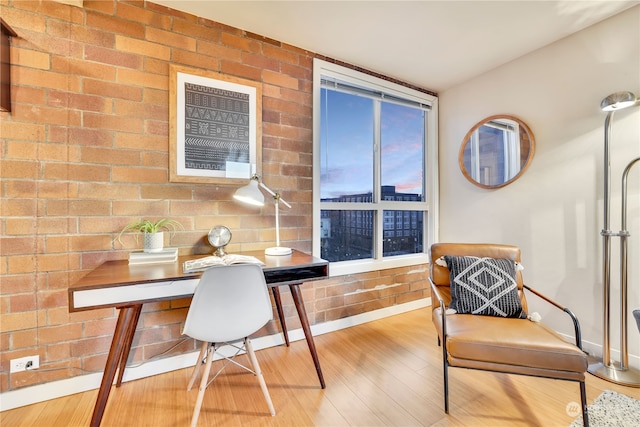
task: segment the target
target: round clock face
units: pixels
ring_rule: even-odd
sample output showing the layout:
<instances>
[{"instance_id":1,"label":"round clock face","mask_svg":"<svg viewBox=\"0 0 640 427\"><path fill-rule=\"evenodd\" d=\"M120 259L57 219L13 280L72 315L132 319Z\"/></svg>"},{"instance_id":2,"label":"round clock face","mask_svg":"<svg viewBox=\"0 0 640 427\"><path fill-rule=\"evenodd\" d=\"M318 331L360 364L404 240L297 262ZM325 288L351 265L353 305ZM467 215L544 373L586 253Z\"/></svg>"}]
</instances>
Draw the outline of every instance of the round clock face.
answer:
<instances>
[{"instance_id":1,"label":"round clock face","mask_svg":"<svg viewBox=\"0 0 640 427\"><path fill-rule=\"evenodd\" d=\"M231 232L227 227L220 225L214 227L209 231L208 236L209 243L216 248L223 247L229 243L231 239Z\"/></svg>"}]
</instances>

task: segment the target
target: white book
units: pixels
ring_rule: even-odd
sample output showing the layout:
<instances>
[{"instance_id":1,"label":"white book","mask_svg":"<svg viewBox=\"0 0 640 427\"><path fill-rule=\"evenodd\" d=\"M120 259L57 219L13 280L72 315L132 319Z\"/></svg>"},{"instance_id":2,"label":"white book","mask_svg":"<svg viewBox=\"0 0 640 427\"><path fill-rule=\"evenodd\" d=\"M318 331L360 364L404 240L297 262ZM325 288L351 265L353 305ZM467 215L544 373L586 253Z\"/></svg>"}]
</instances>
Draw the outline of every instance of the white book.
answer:
<instances>
[{"instance_id":1,"label":"white book","mask_svg":"<svg viewBox=\"0 0 640 427\"><path fill-rule=\"evenodd\" d=\"M178 248L165 248L159 252L131 252L129 255L129 264L132 265L144 264L159 263L167 263L176 262L178 258Z\"/></svg>"},{"instance_id":2,"label":"white book","mask_svg":"<svg viewBox=\"0 0 640 427\"><path fill-rule=\"evenodd\" d=\"M216 266L238 264L253 264L264 265L264 263L257 258L252 256L235 254L227 254L222 257L216 256L210 256L202 258L186 261L183 264L183 269L185 273L188 273L206 270L208 267Z\"/></svg>"}]
</instances>

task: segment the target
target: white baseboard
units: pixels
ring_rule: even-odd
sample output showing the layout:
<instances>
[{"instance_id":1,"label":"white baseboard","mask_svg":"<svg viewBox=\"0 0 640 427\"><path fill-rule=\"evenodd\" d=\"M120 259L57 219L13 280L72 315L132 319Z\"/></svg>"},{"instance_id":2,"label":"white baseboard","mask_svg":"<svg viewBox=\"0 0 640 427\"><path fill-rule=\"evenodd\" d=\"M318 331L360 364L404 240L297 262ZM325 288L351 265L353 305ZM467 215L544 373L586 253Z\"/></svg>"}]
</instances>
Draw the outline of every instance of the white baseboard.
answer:
<instances>
[{"instance_id":1,"label":"white baseboard","mask_svg":"<svg viewBox=\"0 0 640 427\"><path fill-rule=\"evenodd\" d=\"M591 356L598 358L602 361L603 345L583 340L583 349ZM628 367L636 370L640 370L640 356L628 354ZM619 366L621 359L621 353L619 349L610 348L610 358L613 364L615 361Z\"/></svg>"},{"instance_id":2,"label":"white baseboard","mask_svg":"<svg viewBox=\"0 0 640 427\"><path fill-rule=\"evenodd\" d=\"M27 387L5 392L0 394L0 412L90 390L99 388L103 374L99 372ZM427 307L432 303L430 298L418 300L332 321L322 323L310 326L314 336L331 332L421 308ZM123 376L123 382L134 380L177 370L194 366L199 352L191 352L156 360L152 360L134 367L127 368ZM283 344L284 340L280 333L252 339L253 347L258 350ZM289 331L289 338L291 342L305 339L302 329Z\"/></svg>"},{"instance_id":3,"label":"white baseboard","mask_svg":"<svg viewBox=\"0 0 640 427\"><path fill-rule=\"evenodd\" d=\"M582 339L582 345L583 349L589 356L591 358L602 360L603 349L603 345ZM632 369L640 370L640 355L628 354L628 367ZM619 364L621 359L621 353L619 349L610 348L610 356L612 363L615 363ZM561 334L568 342L575 343L575 336L562 333Z\"/></svg>"}]
</instances>

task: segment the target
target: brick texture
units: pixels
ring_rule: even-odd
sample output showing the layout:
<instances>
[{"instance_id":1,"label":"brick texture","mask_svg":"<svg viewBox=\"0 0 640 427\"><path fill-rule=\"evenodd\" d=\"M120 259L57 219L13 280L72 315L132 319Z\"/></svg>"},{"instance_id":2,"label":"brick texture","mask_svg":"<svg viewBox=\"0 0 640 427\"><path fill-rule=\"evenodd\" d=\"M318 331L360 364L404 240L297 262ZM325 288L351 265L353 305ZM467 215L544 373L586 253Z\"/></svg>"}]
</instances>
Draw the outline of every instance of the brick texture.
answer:
<instances>
[{"instance_id":1,"label":"brick texture","mask_svg":"<svg viewBox=\"0 0 640 427\"><path fill-rule=\"evenodd\" d=\"M0 392L103 370L117 314L115 309L68 313L67 287L104 261L127 258L127 251L138 247L134 239L114 243L118 230L133 219L142 216L178 218L185 228L170 238L183 254L210 252L203 238L210 227L222 222L234 230L230 251L261 249L275 244L274 220L232 203L233 186L169 183L169 64L174 64L227 74L262 83L263 174L270 185L282 190L294 207L281 213L282 238L285 245L310 252L312 231L312 52L145 1L84 1L82 7L50 1L0 1L0 15L18 33L11 46L12 112L0 114ZM426 297L426 268L391 269L303 284L302 290L311 323L324 322ZM190 299L145 305L130 359L144 360L162 353L181 341L180 332ZM58 369L9 375L9 359L36 354L40 355L42 368ZM289 291L283 288L282 297L289 330L300 327ZM172 349L171 354L197 349L191 340ZM281 329L272 321L261 333L275 333Z\"/></svg>"}]
</instances>

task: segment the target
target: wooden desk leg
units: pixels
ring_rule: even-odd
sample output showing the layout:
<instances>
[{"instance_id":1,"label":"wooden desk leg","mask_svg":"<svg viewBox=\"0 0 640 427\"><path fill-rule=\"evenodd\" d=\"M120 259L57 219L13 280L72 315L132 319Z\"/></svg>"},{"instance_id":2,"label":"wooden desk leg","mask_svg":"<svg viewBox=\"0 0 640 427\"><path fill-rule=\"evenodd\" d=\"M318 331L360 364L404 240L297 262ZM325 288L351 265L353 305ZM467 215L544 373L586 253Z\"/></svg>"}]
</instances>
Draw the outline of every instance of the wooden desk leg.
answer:
<instances>
[{"instance_id":1,"label":"wooden desk leg","mask_svg":"<svg viewBox=\"0 0 640 427\"><path fill-rule=\"evenodd\" d=\"M289 285L294 303L296 307L299 317L306 339L317 373L322 389L326 388L317 353L312 333L311 332L309 323L301 292L299 288L301 284L291 284Z\"/></svg>"},{"instance_id":2,"label":"wooden desk leg","mask_svg":"<svg viewBox=\"0 0 640 427\"><path fill-rule=\"evenodd\" d=\"M278 285L271 287L274 296L274 300L276 305L277 312L282 329L286 346L289 347L290 344L289 341L288 333L286 325L285 318L282 306L280 294Z\"/></svg>"},{"instance_id":3,"label":"wooden desk leg","mask_svg":"<svg viewBox=\"0 0 640 427\"><path fill-rule=\"evenodd\" d=\"M134 315L135 319L129 325L126 332L126 340L124 346L122 350L122 355L119 364L118 374L116 382L116 387L120 387L128 358L129 356L132 343L135 333L139 318L141 313L142 305L135 306L135 311Z\"/></svg>"},{"instance_id":4,"label":"wooden desk leg","mask_svg":"<svg viewBox=\"0 0 640 427\"><path fill-rule=\"evenodd\" d=\"M139 306L121 307L115 330L105 367L105 369L98 394L91 421L91 427L99 427L104 413L111 388L124 348L126 344L127 332L132 326L135 330L136 311Z\"/></svg>"}]
</instances>

